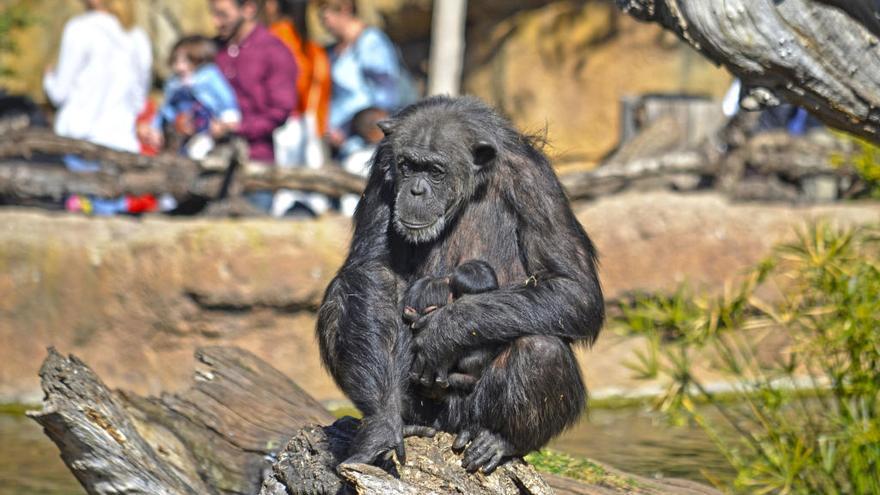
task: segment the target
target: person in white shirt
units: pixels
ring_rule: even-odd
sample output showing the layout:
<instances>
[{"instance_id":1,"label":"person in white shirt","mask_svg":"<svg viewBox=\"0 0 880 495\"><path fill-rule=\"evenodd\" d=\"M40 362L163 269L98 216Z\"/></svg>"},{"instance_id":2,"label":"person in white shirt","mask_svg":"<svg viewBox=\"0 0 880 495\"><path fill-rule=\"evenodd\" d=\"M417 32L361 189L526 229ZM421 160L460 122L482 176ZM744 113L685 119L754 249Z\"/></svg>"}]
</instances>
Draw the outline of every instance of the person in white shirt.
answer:
<instances>
[{"instance_id":1,"label":"person in white shirt","mask_svg":"<svg viewBox=\"0 0 880 495\"><path fill-rule=\"evenodd\" d=\"M44 89L51 102L58 107L55 123L55 131L58 135L85 140L122 151L139 152L139 145L136 135L136 117L144 106L149 88L152 57L150 42L143 30L133 27L134 0L84 0L87 12L73 18L65 25L57 66L46 71L44 79Z\"/></svg>"}]
</instances>

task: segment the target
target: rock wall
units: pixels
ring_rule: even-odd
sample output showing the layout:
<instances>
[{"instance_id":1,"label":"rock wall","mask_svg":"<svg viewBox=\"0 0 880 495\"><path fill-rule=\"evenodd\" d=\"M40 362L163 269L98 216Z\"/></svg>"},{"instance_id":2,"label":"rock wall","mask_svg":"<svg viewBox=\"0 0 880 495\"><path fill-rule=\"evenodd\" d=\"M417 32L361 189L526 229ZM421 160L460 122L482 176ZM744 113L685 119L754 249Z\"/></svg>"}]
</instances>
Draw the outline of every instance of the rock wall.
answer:
<instances>
[{"instance_id":1,"label":"rock wall","mask_svg":"<svg viewBox=\"0 0 880 495\"><path fill-rule=\"evenodd\" d=\"M641 24L618 12L610 0L492 0L469 2L464 89L488 101L505 111L521 129L546 133L558 162L576 166L590 166L615 147L618 137L619 103L621 96L649 92L684 92L720 96L726 89L730 77L657 26ZM41 79L45 67L55 59L64 22L82 9L80 0L26 0L36 22L15 36L22 50L18 56L6 56L2 62L17 74L0 82L0 86L42 99ZM360 0L361 14L370 22L383 26L400 45L409 67L419 74L427 68L432 0ZM157 74L165 75L168 50L180 33L212 31L206 0L137 0L137 20L153 40ZM311 15L317 38L329 42Z\"/></svg>"},{"instance_id":2,"label":"rock wall","mask_svg":"<svg viewBox=\"0 0 880 495\"><path fill-rule=\"evenodd\" d=\"M726 72L707 63L695 52L660 29L638 23L618 11L608 2L568 2L558 1L537 9L523 11L499 23L487 24L485 34L469 43L465 86L467 91L480 96L507 113L521 129L547 135L556 164L587 165L595 163L616 147L620 132L620 99L625 96L647 93L680 93L697 94L720 98L730 82Z\"/></svg>"},{"instance_id":3,"label":"rock wall","mask_svg":"<svg viewBox=\"0 0 880 495\"><path fill-rule=\"evenodd\" d=\"M196 346L208 344L239 345L269 361L321 401L343 399L320 364L314 336L315 312L325 287L345 257L351 229L348 219L333 217L310 221L168 219L90 218L20 209L4 209L0 211L0 401L36 402L41 396L37 372L48 345L83 358L110 385L149 395L179 388L188 382ZM757 205L732 205L716 195L621 194L575 208L576 214L599 247L602 281L609 299L633 289L668 290L687 280L697 287L720 288L723 283L764 256L775 242L792 236L793 227L823 215L845 225L879 221L880 203L870 203L801 208ZM581 351L580 361L593 396L617 393L645 385L630 378L631 372L623 365L638 342L606 332L592 351Z\"/></svg>"}]
</instances>

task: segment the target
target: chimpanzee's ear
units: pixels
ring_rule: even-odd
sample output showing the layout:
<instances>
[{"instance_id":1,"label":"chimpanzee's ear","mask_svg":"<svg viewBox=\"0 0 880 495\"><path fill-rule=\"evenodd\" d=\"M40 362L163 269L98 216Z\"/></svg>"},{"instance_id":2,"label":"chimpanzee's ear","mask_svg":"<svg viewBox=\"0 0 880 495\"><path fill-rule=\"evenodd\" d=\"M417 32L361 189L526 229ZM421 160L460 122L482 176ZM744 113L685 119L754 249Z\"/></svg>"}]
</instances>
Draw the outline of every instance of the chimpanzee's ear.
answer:
<instances>
[{"instance_id":1,"label":"chimpanzee's ear","mask_svg":"<svg viewBox=\"0 0 880 495\"><path fill-rule=\"evenodd\" d=\"M485 140L480 140L474 145L472 150L474 165L478 168L484 167L492 162L496 158L497 152L496 147L491 143Z\"/></svg>"},{"instance_id":2,"label":"chimpanzee's ear","mask_svg":"<svg viewBox=\"0 0 880 495\"><path fill-rule=\"evenodd\" d=\"M378 122L376 124L381 130L386 137L390 136L393 132L396 127L396 122L390 119L386 119Z\"/></svg>"}]
</instances>

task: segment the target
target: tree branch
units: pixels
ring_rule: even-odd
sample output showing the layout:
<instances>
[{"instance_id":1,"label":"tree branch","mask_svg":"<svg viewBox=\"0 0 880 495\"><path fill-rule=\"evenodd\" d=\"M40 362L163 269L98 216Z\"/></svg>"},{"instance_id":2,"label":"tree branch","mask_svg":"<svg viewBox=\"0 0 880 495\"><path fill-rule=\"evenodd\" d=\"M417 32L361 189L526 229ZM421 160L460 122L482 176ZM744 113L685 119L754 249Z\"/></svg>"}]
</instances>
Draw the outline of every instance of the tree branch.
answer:
<instances>
[{"instance_id":1,"label":"tree branch","mask_svg":"<svg viewBox=\"0 0 880 495\"><path fill-rule=\"evenodd\" d=\"M766 0L616 0L618 6L638 19L654 22L673 32L715 63L722 64L743 80L745 85L763 89L759 94L762 101L772 103L776 94L809 110L829 125L880 143L880 49L878 11L878 2L871 0L788 0L781 2Z\"/></svg>"},{"instance_id":2,"label":"tree branch","mask_svg":"<svg viewBox=\"0 0 880 495\"><path fill-rule=\"evenodd\" d=\"M200 162L172 154L150 157L118 151L83 141L60 137L45 130L29 129L5 134L0 142L0 194L15 198L51 197L60 198L69 194L80 194L113 197L125 194L170 193L178 198L194 195L213 198L220 189L224 173L233 160L238 160L247 152L234 143ZM320 169L298 168L282 168L244 160L246 165L235 176L236 186L242 191L290 189L314 192L336 197L346 194L360 194L365 186L364 178L347 172L336 166L326 166ZM57 157L70 154L101 163L101 170L95 173L79 173L69 171L58 162Z\"/></svg>"}]
</instances>

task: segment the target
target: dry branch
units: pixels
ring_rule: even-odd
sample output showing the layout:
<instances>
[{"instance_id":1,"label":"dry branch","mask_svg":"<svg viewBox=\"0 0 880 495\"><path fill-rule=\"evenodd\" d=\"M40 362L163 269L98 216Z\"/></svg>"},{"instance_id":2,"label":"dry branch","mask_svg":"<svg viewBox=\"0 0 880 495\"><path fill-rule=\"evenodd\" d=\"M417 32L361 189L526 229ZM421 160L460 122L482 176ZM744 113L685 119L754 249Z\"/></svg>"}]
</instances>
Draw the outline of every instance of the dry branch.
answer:
<instances>
[{"instance_id":1,"label":"dry branch","mask_svg":"<svg viewBox=\"0 0 880 495\"><path fill-rule=\"evenodd\" d=\"M87 160L97 161L110 165L118 170L163 168L174 167L193 167L198 168L198 164L194 161L184 157L172 154L164 154L153 157L132 153L114 150L103 146L84 141L59 136L48 130L40 129L25 129L25 130L3 134L0 143L0 159L15 158L29 159L35 156L46 155L60 156L70 154L79 156Z\"/></svg>"},{"instance_id":2,"label":"dry branch","mask_svg":"<svg viewBox=\"0 0 880 495\"><path fill-rule=\"evenodd\" d=\"M130 394L112 393L84 363L74 357L64 358L52 348L40 371L43 389L46 395L42 410L30 414L59 447L64 460L89 494L178 494L255 493L264 472L272 464L266 459L279 449L299 428L312 423L326 423L334 419L325 409L284 375L246 351L233 348L212 347L199 350L195 356L205 366L197 373L190 389L178 395L166 394L159 398L143 398Z\"/></svg>"},{"instance_id":3,"label":"dry branch","mask_svg":"<svg viewBox=\"0 0 880 495\"><path fill-rule=\"evenodd\" d=\"M583 199L590 199L617 192L626 188L635 181L662 176L680 174L711 175L716 172L716 164L702 152L695 150L693 151L673 152L650 158L641 158L625 163L610 163L588 172L573 173L562 176L560 180L570 200Z\"/></svg>"},{"instance_id":4,"label":"dry branch","mask_svg":"<svg viewBox=\"0 0 880 495\"><path fill-rule=\"evenodd\" d=\"M758 103L775 104L780 96L811 111L829 125L880 142L880 29L878 2L874 0L725 0L616 0L618 6L638 19L655 22L676 34L715 63L722 64L754 89L750 98Z\"/></svg>"},{"instance_id":5,"label":"dry branch","mask_svg":"<svg viewBox=\"0 0 880 495\"><path fill-rule=\"evenodd\" d=\"M335 197L350 193L360 194L365 186L365 179L331 165L318 169L296 168L280 168L248 161L242 158L246 152L236 142L199 162L173 154L164 154L153 157L118 151L90 143L58 136L46 130L30 129L4 134L0 143L0 194L14 198L49 197L60 198L68 194L81 194L111 197L127 194L161 193L168 192L178 198L190 196L216 197L221 187L224 174L235 159L246 164L233 176L239 191L291 189L316 192ZM100 162L102 169L95 173L79 173L69 171L57 162L57 157L72 153L87 160Z\"/></svg>"}]
</instances>

